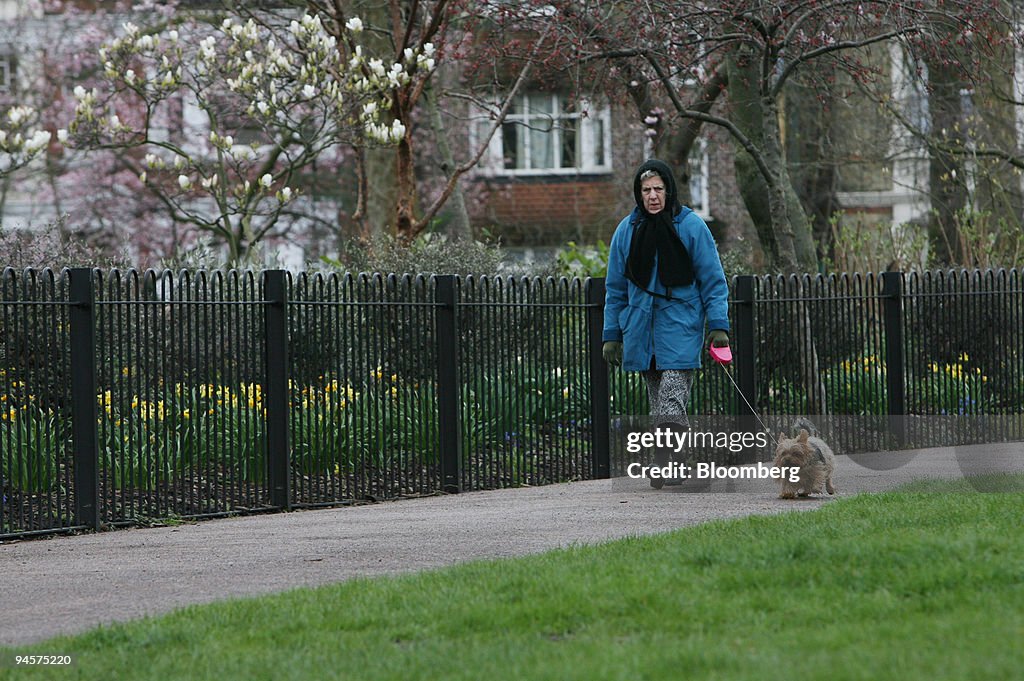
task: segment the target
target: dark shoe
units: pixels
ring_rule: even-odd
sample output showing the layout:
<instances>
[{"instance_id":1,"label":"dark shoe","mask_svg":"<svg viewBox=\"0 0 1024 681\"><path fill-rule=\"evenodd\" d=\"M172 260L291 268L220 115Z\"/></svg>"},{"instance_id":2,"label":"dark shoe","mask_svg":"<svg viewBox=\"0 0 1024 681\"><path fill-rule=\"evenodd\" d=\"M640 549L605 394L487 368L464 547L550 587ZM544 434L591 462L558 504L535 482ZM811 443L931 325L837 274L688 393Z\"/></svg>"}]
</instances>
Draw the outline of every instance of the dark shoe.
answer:
<instances>
[{"instance_id":1,"label":"dark shoe","mask_svg":"<svg viewBox=\"0 0 1024 681\"><path fill-rule=\"evenodd\" d=\"M680 486L684 483L681 478L673 478L663 481L665 486Z\"/></svg>"},{"instance_id":2,"label":"dark shoe","mask_svg":"<svg viewBox=\"0 0 1024 681\"><path fill-rule=\"evenodd\" d=\"M655 478L651 477L649 481L652 488L656 490L660 490L665 484L665 480L661 478Z\"/></svg>"}]
</instances>

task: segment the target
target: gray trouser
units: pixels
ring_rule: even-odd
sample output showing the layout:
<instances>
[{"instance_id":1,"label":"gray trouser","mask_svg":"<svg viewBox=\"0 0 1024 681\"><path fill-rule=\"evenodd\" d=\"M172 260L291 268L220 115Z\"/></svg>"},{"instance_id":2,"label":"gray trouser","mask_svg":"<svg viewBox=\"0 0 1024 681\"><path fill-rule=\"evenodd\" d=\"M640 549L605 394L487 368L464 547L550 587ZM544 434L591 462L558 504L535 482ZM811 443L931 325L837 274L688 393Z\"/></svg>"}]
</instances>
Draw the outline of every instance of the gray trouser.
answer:
<instances>
[{"instance_id":1,"label":"gray trouser","mask_svg":"<svg viewBox=\"0 0 1024 681\"><path fill-rule=\"evenodd\" d=\"M670 426L676 431L689 429L689 422L687 413L693 379L693 370L660 370L653 369L642 372L646 382L650 408L650 427ZM671 453L663 450L654 451L656 465L666 464L671 458Z\"/></svg>"},{"instance_id":2,"label":"gray trouser","mask_svg":"<svg viewBox=\"0 0 1024 681\"><path fill-rule=\"evenodd\" d=\"M693 370L660 370L653 369L642 372L646 382L650 408L651 417L668 416L682 417L682 426L688 426L687 413L693 379Z\"/></svg>"}]
</instances>

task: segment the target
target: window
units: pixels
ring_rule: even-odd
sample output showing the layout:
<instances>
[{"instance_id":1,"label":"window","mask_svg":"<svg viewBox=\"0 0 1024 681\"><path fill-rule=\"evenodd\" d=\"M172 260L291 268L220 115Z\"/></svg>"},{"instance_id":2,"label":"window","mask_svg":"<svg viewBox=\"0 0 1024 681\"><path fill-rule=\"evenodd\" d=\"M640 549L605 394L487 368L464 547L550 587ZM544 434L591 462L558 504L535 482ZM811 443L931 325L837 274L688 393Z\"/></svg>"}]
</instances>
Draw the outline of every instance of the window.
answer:
<instances>
[{"instance_id":1,"label":"window","mask_svg":"<svg viewBox=\"0 0 1024 681\"><path fill-rule=\"evenodd\" d=\"M14 57L9 54L0 54L0 93L7 94L14 92L15 88L15 78L16 62Z\"/></svg>"},{"instance_id":2,"label":"window","mask_svg":"<svg viewBox=\"0 0 1024 681\"><path fill-rule=\"evenodd\" d=\"M504 121L490 142L484 168L494 174L509 175L597 173L610 172L610 113L607 106L596 107L586 100L574 100L565 95L546 93L527 93L516 97ZM474 130L478 140L486 135L492 124L482 116Z\"/></svg>"},{"instance_id":3,"label":"window","mask_svg":"<svg viewBox=\"0 0 1024 681\"><path fill-rule=\"evenodd\" d=\"M897 47L893 47L890 52L893 63L892 88L894 103L913 127L925 134L931 131L931 119L929 111L927 86L928 76L927 64L912 55L905 53Z\"/></svg>"},{"instance_id":4,"label":"window","mask_svg":"<svg viewBox=\"0 0 1024 681\"><path fill-rule=\"evenodd\" d=\"M709 157L706 140L700 138L692 149L688 160L690 201L689 206L695 212L705 218L709 217Z\"/></svg>"}]
</instances>

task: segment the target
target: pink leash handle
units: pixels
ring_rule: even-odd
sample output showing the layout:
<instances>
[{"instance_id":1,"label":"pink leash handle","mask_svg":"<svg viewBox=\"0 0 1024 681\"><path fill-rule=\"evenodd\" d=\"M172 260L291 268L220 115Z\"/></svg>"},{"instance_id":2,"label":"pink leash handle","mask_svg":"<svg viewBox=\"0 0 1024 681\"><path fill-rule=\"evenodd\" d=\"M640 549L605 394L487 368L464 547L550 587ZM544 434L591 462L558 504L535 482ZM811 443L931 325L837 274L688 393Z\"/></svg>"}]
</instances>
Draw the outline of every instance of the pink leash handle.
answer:
<instances>
[{"instance_id":1,"label":"pink leash handle","mask_svg":"<svg viewBox=\"0 0 1024 681\"><path fill-rule=\"evenodd\" d=\"M730 364L732 361L732 353L729 346L725 346L717 347L712 344L709 348L709 353L712 359L722 365Z\"/></svg>"}]
</instances>

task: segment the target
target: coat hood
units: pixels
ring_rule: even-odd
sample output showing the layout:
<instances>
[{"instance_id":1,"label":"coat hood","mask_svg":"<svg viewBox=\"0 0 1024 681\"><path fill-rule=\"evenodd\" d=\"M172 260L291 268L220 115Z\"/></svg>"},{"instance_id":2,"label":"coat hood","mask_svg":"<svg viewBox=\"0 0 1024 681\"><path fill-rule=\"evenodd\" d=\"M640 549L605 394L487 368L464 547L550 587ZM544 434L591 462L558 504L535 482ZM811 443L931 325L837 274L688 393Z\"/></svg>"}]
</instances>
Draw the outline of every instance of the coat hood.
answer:
<instances>
[{"instance_id":1,"label":"coat hood","mask_svg":"<svg viewBox=\"0 0 1024 681\"><path fill-rule=\"evenodd\" d=\"M666 207L670 209L672 216L678 215L682 207L678 199L678 192L674 175L667 163L657 159L650 159L641 165L634 174L634 195L636 204L641 214L645 214L641 192L641 175L649 170L655 170L665 183L666 189Z\"/></svg>"}]
</instances>

